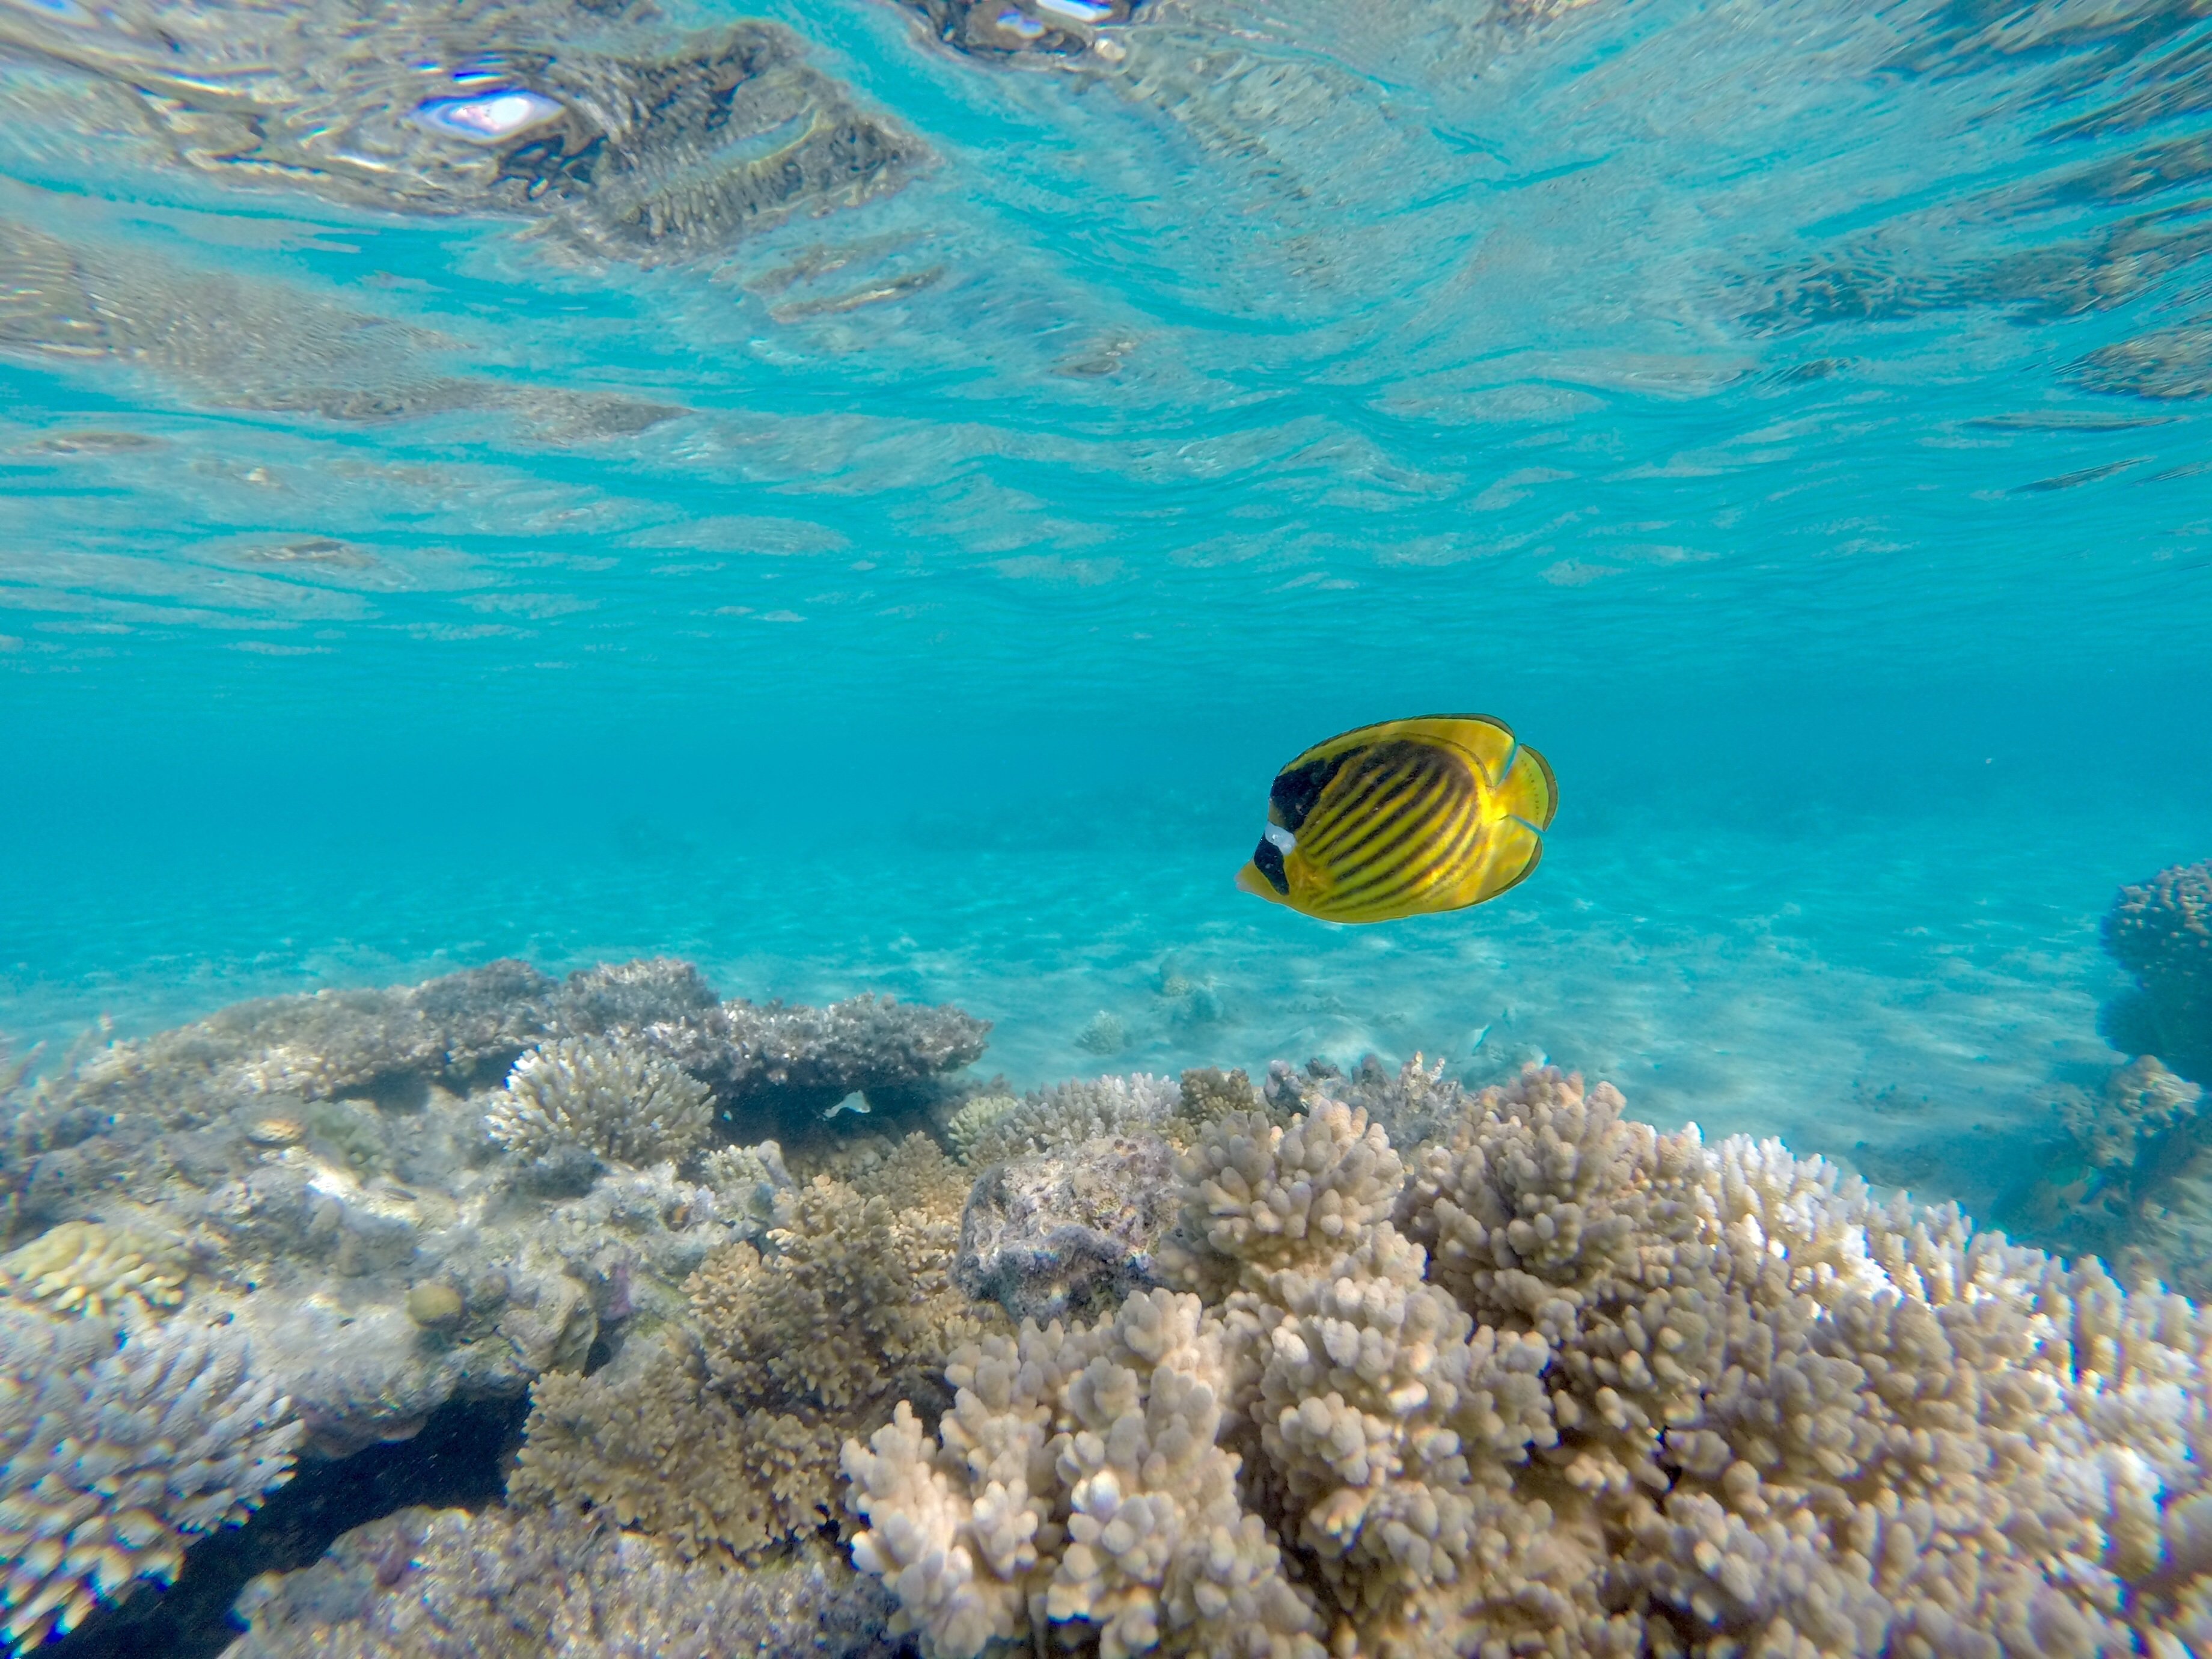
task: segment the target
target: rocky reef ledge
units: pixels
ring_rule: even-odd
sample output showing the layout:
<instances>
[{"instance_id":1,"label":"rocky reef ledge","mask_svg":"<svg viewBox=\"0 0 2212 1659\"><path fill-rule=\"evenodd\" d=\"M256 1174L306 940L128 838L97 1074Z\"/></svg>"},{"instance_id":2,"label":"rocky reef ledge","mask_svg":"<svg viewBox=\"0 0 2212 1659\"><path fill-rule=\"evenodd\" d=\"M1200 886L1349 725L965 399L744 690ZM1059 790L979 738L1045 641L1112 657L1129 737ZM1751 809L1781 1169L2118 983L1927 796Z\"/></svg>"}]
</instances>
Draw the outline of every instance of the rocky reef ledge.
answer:
<instances>
[{"instance_id":1,"label":"rocky reef ledge","mask_svg":"<svg viewBox=\"0 0 2212 1659\"><path fill-rule=\"evenodd\" d=\"M2148 1279L2124 1289L2093 1257L2071 1265L1767 1143L1662 1133L1627 1118L1617 1091L1547 1069L1475 1093L1416 1063L1101 1078L1024 1096L964 1078L987 1032L965 1014L864 998L817 1011L722 1002L687 964L657 960L552 979L509 963L408 988L259 1001L143 1042L109 1044L1 1100L0 1644L77 1654L476 1659L762 1653L1462 1656L2186 1656L2212 1650L2212 1320ZM232 1604L231 1624L146 1615Z\"/></svg>"}]
</instances>

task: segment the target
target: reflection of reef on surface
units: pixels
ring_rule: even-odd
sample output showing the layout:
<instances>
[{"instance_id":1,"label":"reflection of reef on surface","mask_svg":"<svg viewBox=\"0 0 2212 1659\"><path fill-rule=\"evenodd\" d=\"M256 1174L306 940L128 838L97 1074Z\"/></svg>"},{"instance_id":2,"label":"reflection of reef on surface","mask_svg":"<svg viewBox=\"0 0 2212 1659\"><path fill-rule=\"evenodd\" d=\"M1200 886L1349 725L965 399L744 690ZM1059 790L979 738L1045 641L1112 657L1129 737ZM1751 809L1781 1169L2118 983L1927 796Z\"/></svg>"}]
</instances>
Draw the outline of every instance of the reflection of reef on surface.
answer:
<instances>
[{"instance_id":1,"label":"reflection of reef on surface","mask_svg":"<svg viewBox=\"0 0 2212 1659\"><path fill-rule=\"evenodd\" d=\"M1111 61L1121 53L1118 42L1096 33L1102 27L1127 23L1143 9L1142 0L898 0L938 40L957 51L983 57L1007 57L1024 52L1066 57L1097 49Z\"/></svg>"},{"instance_id":2,"label":"reflection of reef on surface","mask_svg":"<svg viewBox=\"0 0 2212 1659\"><path fill-rule=\"evenodd\" d=\"M2091 352L2068 368L2068 376L2087 390L2159 399L2184 399L2212 396L2212 318L2201 318L2182 325L2151 331Z\"/></svg>"},{"instance_id":3,"label":"reflection of reef on surface","mask_svg":"<svg viewBox=\"0 0 2212 1659\"><path fill-rule=\"evenodd\" d=\"M137 4L125 2L94 18L18 8L0 10L0 52L85 77L83 118L132 137L179 162L226 181L306 190L343 203L407 213L520 215L582 252L650 264L708 255L790 214L854 204L896 185L923 153L915 138L860 108L842 86L806 64L798 39L775 25L748 21L671 44L645 33L656 15L649 4L477 4L425 13L331 3L300 6Z\"/></svg>"},{"instance_id":4,"label":"reflection of reef on surface","mask_svg":"<svg viewBox=\"0 0 2212 1659\"><path fill-rule=\"evenodd\" d=\"M460 343L418 326L301 295L273 283L114 253L94 243L70 244L23 223L0 220L0 351L65 362L95 361L144 371L177 383L191 400L211 407L302 414L351 424L416 419L460 410L497 410L511 413L525 436L557 444L629 436L685 411L623 397L505 384L488 378L428 373L420 358L459 351ZM310 548L289 562L295 567L315 565Z\"/></svg>"}]
</instances>

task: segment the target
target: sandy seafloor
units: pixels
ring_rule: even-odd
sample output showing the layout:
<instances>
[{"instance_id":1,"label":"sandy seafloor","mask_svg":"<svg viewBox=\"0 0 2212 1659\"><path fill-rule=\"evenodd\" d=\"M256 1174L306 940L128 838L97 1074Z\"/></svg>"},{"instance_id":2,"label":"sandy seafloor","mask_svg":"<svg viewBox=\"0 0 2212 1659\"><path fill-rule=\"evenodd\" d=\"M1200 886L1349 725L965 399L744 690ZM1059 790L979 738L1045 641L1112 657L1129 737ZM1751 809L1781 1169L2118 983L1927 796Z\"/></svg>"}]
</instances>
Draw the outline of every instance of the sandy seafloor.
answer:
<instances>
[{"instance_id":1,"label":"sandy seafloor","mask_svg":"<svg viewBox=\"0 0 2212 1659\"><path fill-rule=\"evenodd\" d=\"M1134 827L1107 802L1077 800L1024 817L906 825L895 843L773 848L727 843L678 821L629 820L586 858L566 843L427 865L244 857L193 868L107 869L100 891L41 890L47 913L88 928L74 940L30 936L0 970L5 1028L58 1056L98 1012L123 1036L173 1025L248 996L420 979L502 955L557 969L653 953L692 958L725 995L819 1002L868 990L958 1005L996 1023L981 1070L1030 1087L1077 1075L1323 1056L1348 1066L1370 1052L1393 1065L1419 1053L1473 1082L1540 1057L1618 1083L1635 1115L1668 1127L1693 1120L1710 1135L1749 1133L1839 1158L1875 1182L1986 1212L2033 1171L2059 1083L2089 1084L2119 1059L2097 1034L2097 1004L2124 982L2098 943L2097 921L2117 885L2201 851L2201 817L2183 801L2112 817L1991 799L1980 812L1919 821L1720 828L1670 811L1613 811L1601 828L1562 823L1534 881L1477 911L1364 929L1323 926L1231 891L1240 846L1220 811L1153 803ZM148 884L161 884L159 907L130 905ZM34 970L33 961L79 964L76 976ZM287 932L312 912L317 936Z\"/></svg>"}]
</instances>

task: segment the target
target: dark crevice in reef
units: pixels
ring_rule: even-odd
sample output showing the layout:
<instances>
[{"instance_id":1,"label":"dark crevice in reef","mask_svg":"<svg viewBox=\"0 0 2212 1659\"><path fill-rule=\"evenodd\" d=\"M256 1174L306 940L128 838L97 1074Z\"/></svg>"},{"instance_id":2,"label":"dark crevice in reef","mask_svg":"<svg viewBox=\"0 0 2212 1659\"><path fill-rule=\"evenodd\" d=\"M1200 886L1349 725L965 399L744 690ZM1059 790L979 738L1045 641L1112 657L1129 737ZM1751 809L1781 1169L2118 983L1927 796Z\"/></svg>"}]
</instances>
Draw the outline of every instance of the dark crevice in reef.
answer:
<instances>
[{"instance_id":1,"label":"dark crevice in reef","mask_svg":"<svg viewBox=\"0 0 2212 1659\"><path fill-rule=\"evenodd\" d=\"M204 1538L191 1549L175 1583L161 1594L146 1585L119 1605L103 1609L64 1640L35 1650L43 1659L213 1659L240 1633L228 1612L246 1583L261 1573L302 1569L318 1560L339 1534L411 1504L478 1509L501 1499L507 1466L527 1415L527 1395L514 1399L451 1402L431 1413L419 1433L406 1441L380 1443L340 1460L302 1462L291 1482L277 1491L246 1525Z\"/></svg>"}]
</instances>

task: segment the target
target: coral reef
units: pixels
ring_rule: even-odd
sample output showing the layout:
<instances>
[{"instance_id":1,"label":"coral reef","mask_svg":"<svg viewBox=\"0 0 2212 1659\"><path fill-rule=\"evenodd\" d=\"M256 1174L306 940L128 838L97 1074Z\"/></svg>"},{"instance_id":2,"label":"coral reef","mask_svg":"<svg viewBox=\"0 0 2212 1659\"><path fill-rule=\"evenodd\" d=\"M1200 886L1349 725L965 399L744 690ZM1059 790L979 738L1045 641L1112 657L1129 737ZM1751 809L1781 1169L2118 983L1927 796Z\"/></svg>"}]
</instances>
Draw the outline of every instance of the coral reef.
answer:
<instances>
[{"instance_id":1,"label":"coral reef","mask_svg":"<svg viewBox=\"0 0 2212 1659\"><path fill-rule=\"evenodd\" d=\"M598 1039L571 1037L533 1048L519 1059L486 1118L491 1138L522 1158L543 1159L569 1146L635 1166L683 1161L708 1138L711 1122L708 1090L665 1059L643 1049Z\"/></svg>"},{"instance_id":2,"label":"coral reef","mask_svg":"<svg viewBox=\"0 0 2212 1659\"><path fill-rule=\"evenodd\" d=\"M75 118L155 157L234 185L307 190L348 204L415 214L509 214L581 254L651 264L711 254L787 216L858 203L897 187L925 155L917 138L860 107L848 88L807 64L798 37L773 24L750 21L690 37L669 37L645 0L531 4L500 0L433 14L326 0L276 8L234 3L166 6L108 27L80 28L65 10L15 8L0 15L0 52L74 73Z\"/></svg>"},{"instance_id":3,"label":"coral reef","mask_svg":"<svg viewBox=\"0 0 2212 1659\"><path fill-rule=\"evenodd\" d=\"M2155 1287L2127 1294L2093 1261L2073 1267L1975 1231L1954 1211L1876 1200L1824 1163L1737 1138L1715 1146L1626 1121L1613 1090L1534 1068L1510 1087L1469 1097L1407 1164L1338 1080L1315 1076L1287 1125L1256 1111L1213 1118L1180 1167L1183 1225L1165 1266L1186 1292L1152 1291L1073 1334L1055 1326L964 1346L946 1370L957 1396L932 1439L910 1409L846 1451L862 1568L884 1576L928 1655L974 1655L1000 1638L1121 1652L1318 1652L1385 1654L2183 1655L2212 1629L2210 1321Z\"/></svg>"},{"instance_id":4,"label":"coral reef","mask_svg":"<svg viewBox=\"0 0 2212 1659\"><path fill-rule=\"evenodd\" d=\"M317 1452L332 1455L409 1431L447 1399L514 1398L538 1376L623 1349L659 1350L659 1332L689 1317L684 1282L711 1254L778 1226L797 1192L776 1143L712 1146L738 1120L821 1134L819 1093L860 1079L891 1095L929 1091L932 1066L963 1063L981 1050L984 1025L961 1014L863 998L823 1011L723 1003L688 964L659 960L600 968L561 980L506 962L401 989L335 992L240 1004L183 1029L94 1048L64 1073L15 1093L0 1144L0 1220L11 1227L7 1270L21 1291L107 1308L118 1294L161 1309L182 1289L195 1320L228 1321L251 1339L258 1371L291 1399Z\"/></svg>"},{"instance_id":5,"label":"coral reef","mask_svg":"<svg viewBox=\"0 0 2212 1659\"><path fill-rule=\"evenodd\" d=\"M1076 1034L1075 1045L1088 1053L1103 1057L1118 1054L1128 1045L1129 1036L1126 1023L1117 1015L1102 1009L1093 1015Z\"/></svg>"},{"instance_id":6,"label":"coral reef","mask_svg":"<svg viewBox=\"0 0 2212 1659\"><path fill-rule=\"evenodd\" d=\"M2068 1139L2041 1160L2038 1180L2013 1206L2007 1218L2028 1236L2058 1248L2103 1256L2130 1279L2156 1278L2194 1297L2212 1294L2212 1119L2202 1086L2178 1077L2154 1058L2146 1055L2113 1071L2094 1093L2069 1085L2056 1091L2057 1112Z\"/></svg>"},{"instance_id":7,"label":"coral reef","mask_svg":"<svg viewBox=\"0 0 2212 1659\"><path fill-rule=\"evenodd\" d=\"M540 1513L407 1508L341 1535L321 1560L299 1571L269 1575L250 1586L236 1608L246 1632L226 1651L225 1659L713 1659L735 1654L815 1654L827 1659L890 1659L897 1646L887 1637L884 1598L830 1548L815 1547L739 1574L683 1560L668 1544L563 1511Z\"/></svg>"},{"instance_id":8,"label":"coral reef","mask_svg":"<svg viewBox=\"0 0 2212 1659\"><path fill-rule=\"evenodd\" d=\"M688 1313L636 1366L619 1363L587 1376L548 1375L538 1381L510 1497L521 1504L584 1508L666 1539L688 1559L750 1558L817 1531L834 1517L837 1449L843 1437L880 1419L891 1400L918 1389L928 1394L952 1348L989 1328L987 1310L973 1310L947 1279L966 1179L925 1135L855 1152L794 1194L760 1247L742 1243L710 1255L690 1281Z\"/></svg>"},{"instance_id":9,"label":"coral reef","mask_svg":"<svg viewBox=\"0 0 2212 1659\"><path fill-rule=\"evenodd\" d=\"M976 1180L962 1214L959 1248L951 1269L953 1283L969 1297L997 1302L1013 1319L1039 1322L1096 1317L1137 1290L1155 1285L1152 1252L1176 1215L1173 1197L1173 1153L1157 1134L1100 1138L989 1165Z\"/></svg>"},{"instance_id":10,"label":"coral reef","mask_svg":"<svg viewBox=\"0 0 2212 1659\"><path fill-rule=\"evenodd\" d=\"M2130 1054L2154 1054L2176 1073L2195 1082L2212 1086L2212 861L2167 868L2144 883L2123 888L2102 922L2105 948L2136 978L2138 991L2122 1008L2106 1010L2106 1035Z\"/></svg>"},{"instance_id":11,"label":"coral reef","mask_svg":"<svg viewBox=\"0 0 2212 1659\"><path fill-rule=\"evenodd\" d=\"M964 1163L975 1164L974 1148L985 1131L1019 1107L1021 1102L1013 1096L1000 1093L976 1094L961 1105L947 1121L944 1134L956 1155Z\"/></svg>"},{"instance_id":12,"label":"coral reef","mask_svg":"<svg viewBox=\"0 0 2212 1659\"><path fill-rule=\"evenodd\" d=\"M21 1305L0 1301L0 1645L27 1646L75 1627L99 1602L115 1600L140 1578L167 1584L174 1576L193 1537L243 1521L290 1473L300 1431L280 1394L250 1369L246 1344L231 1330L173 1328L136 1330L120 1342L115 1327L90 1317L57 1321Z\"/></svg>"},{"instance_id":13,"label":"coral reef","mask_svg":"<svg viewBox=\"0 0 2212 1659\"><path fill-rule=\"evenodd\" d=\"M995 1338L961 1349L946 1370L958 1394L931 1445L906 1401L866 1444L849 1441L842 1452L854 1511L870 1524L853 1543L854 1564L895 1588L901 1607L893 1630L921 1632L926 1654L975 1656L991 1641L1043 1638L1045 1623L1095 1629L1098 1652L1117 1658L1164 1646L1171 1652L1322 1659L1316 1608L1285 1576L1277 1544L1239 1503L1237 1456L1218 1444L1236 1363L1219 1322L1206 1320L1197 1297L1157 1291L1136 1297L1087 1330L1024 1325L1018 1339Z\"/></svg>"},{"instance_id":14,"label":"coral reef","mask_svg":"<svg viewBox=\"0 0 2212 1659\"><path fill-rule=\"evenodd\" d=\"M81 1311L96 1317L132 1304L146 1311L179 1306L189 1268L178 1249L164 1242L128 1229L82 1222L63 1224L0 1259L0 1276L17 1296L48 1303L59 1312Z\"/></svg>"},{"instance_id":15,"label":"coral reef","mask_svg":"<svg viewBox=\"0 0 2212 1659\"><path fill-rule=\"evenodd\" d=\"M996 1113L966 1135L963 1155L969 1164L980 1167L1013 1157L1050 1151L1102 1137L1160 1131L1181 1111L1182 1096L1176 1081L1145 1073L1066 1084L1027 1095L1013 1107Z\"/></svg>"},{"instance_id":16,"label":"coral reef","mask_svg":"<svg viewBox=\"0 0 2212 1659\"><path fill-rule=\"evenodd\" d=\"M972 1064L985 1049L989 1024L950 1006L926 1008L899 1004L890 998L866 994L818 1009L732 1001L700 1024L697 1036L681 1038L673 1057L712 1088L732 1122L764 1109L785 1114L825 1111L857 1091L875 1109L895 1110L933 1101L928 1080Z\"/></svg>"}]
</instances>

